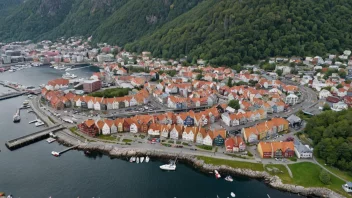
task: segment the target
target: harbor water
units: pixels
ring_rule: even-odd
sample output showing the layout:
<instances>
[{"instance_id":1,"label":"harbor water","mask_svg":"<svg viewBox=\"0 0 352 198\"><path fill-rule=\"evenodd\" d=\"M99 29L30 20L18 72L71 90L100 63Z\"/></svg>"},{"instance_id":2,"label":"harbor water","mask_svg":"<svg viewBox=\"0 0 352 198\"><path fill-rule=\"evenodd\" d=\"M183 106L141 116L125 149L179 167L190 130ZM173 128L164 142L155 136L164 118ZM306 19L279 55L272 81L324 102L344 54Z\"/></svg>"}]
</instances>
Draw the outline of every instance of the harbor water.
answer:
<instances>
[{"instance_id":1,"label":"harbor water","mask_svg":"<svg viewBox=\"0 0 352 198\"><path fill-rule=\"evenodd\" d=\"M73 197L88 198L108 198L121 197L132 198L136 197L153 198L202 198L231 197L229 193L234 192L237 197L267 198L267 193L271 198L292 197L300 197L297 195L280 191L269 187L261 181L243 177L234 177L234 182L227 182L222 179L216 180L214 176L201 173L194 169L179 163L175 172L165 172L158 169L163 162L153 160L148 163L136 164L123 159L111 159L107 156L97 154L93 157L86 157L82 151L70 151L57 158L50 155L51 151L59 151L66 148L56 142L49 144L45 141L41 141L14 151L9 151L5 146L6 141L34 132L41 128L27 123L35 119L35 115L24 110L21 111L21 123L12 123L13 114L26 98L25 96L0 101L0 177L0 191L12 194L14 198L36 198L40 197L65 198ZM0 73L0 80L6 80L23 84L37 86L55 78L59 78L65 72L46 67L35 67L11 73ZM87 77L98 68L90 67L70 72L80 77ZM6 92L9 88L0 87L0 92Z\"/></svg>"}]
</instances>

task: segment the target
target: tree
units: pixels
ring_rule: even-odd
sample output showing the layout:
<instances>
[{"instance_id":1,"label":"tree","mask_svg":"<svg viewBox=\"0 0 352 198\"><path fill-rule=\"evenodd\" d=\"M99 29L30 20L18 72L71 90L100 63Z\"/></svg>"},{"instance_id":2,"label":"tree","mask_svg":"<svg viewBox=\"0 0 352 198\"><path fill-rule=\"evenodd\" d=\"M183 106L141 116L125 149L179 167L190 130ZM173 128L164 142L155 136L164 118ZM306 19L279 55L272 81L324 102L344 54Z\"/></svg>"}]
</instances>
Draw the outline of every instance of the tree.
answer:
<instances>
[{"instance_id":1,"label":"tree","mask_svg":"<svg viewBox=\"0 0 352 198\"><path fill-rule=\"evenodd\" d=\"M324 104L323 109L323 111L327 111L332 109L331 108L328 104Z\"/></svg>"},{"instance_id":2,"label":"tree","mask_svg":"<svg viewBox=\"0 0 352 198\"><path fill-rule=\"evenodd\" d=\"M230 100L228 104L228 107L229 105L232 109L233 108L237 110L240 109L240 105L238 100Z\"/></svg>"},{"instance_id":3,"label":"tree","mask_svg":"<svg viewBox=\"0 0 352 198\"><path fill-rule=\"evenodd\" d=\"M342 78L346 78L347 75L345 71L341 70L338 72L338 75Z\"/></svg>"},{"instance_id":4,"label":"tree","mask_svg":"<svg viewBox=\"0 0 352 198\"><path fill-rule=\"evenodd\" d=\"M229 77L227 84L228 87L232 87L232 79L233 78Z\"/></svg>"},{"instance_id":5,"label":"tree","mask_svg":"<svg viewBox=\"0 0 352 198\"><path fill-rule=\"evenodd\" d=\"M296 63L295 62L291 62L289 65L289 66L294 68L296 65Z\"/></svg>"},{"instance_id":6,"label":"tree","mask_svg":"<svg viewBox=\"0 0 352 198\"><path fill-rule=\"evenodd\" d=\"M328 172L322 169L319 175L319 178L322 183L326 185L330 184L330 179L331 181L330 174Z\"/></svg>"},{"instance_id":7,"label":"tree","mask_svg":"<svg viewBox=\"0 0 352 198\"><path fill-rule=\"evenodd\" d=\"M196 80L201 80L203 78L202 74L198 74L196 77Z\"/></svg>"},{"instance_id":8,"label":"tree","mask_svg":"<svg viewBox=\"0 0 352 198\"><path fill-rule=\"evenodd\" d=\"M283 70L281 69L277 69L276 72L278 76L282 76Z\"/></svg>"},{"instance_id":9,"label":"tree","mask_svg":"<svg viewBox=\"0 0 352 198\"><path fill-rule=\"evenodd\" d=\"M341 84L339 84L335 87L338 89L343 88L343 85Z\"/></svg>"}]
</instances>

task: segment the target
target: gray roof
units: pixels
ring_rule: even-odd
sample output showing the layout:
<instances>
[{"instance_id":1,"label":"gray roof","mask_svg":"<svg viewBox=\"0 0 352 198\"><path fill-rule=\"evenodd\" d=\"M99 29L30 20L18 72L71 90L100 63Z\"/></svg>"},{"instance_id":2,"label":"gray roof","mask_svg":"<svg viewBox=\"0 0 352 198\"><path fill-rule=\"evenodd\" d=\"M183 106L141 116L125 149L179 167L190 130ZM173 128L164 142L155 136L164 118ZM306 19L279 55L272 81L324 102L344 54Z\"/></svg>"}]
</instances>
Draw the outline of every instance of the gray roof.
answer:
<instances>
[{"instance_id":1,"label":"gray roof","mask_svg":"<svg viewBox=\"0 0 352 198\"><path fill-rule=\"evenodd\" d=\"M346 184L350 187L352 187L352 182L347 182Z\"/></svg>"},{"instance_id":2,"label":"gray roof","mask_svg":"<svg viewBox=\"0 0 352 198\"><path fill-rule=\"evenodd\" d=\"M306 153L308 152L312 153L313 151L308 148L299 141L297 140L295 140L294 143L295 148L296 148L299 153Z\"/></svg>"},{"instance_id":3,"label":"gray roof","mask_svg":"<svg viewBox=\"0 0 352 198\"><path fill-rule=\"evenodd\" d=\"M293 114L287 118L287 121L292 124L292 123L301 122L301 119L297 116Z\"/></svg>"}]
</instances>

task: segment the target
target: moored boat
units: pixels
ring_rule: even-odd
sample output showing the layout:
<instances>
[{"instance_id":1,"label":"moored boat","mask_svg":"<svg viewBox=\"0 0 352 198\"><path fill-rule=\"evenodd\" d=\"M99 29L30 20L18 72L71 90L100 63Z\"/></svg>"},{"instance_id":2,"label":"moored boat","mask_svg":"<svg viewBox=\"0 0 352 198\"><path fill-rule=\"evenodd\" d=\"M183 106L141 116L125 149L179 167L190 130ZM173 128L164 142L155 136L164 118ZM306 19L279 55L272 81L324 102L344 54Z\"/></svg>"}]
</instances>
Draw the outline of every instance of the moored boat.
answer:
<instances>
[{"instance_id":1,"label":"moored boat","mask_svg":"<svg viewBox=\"0 0 352 198\"><path fill-rule=\"evenodd\" d=\"M136 160L137 165L140 161L138 156L136 159Z\"/></svg>"},{"instance_id":2,"label":"moored boat","mask_svg":"<svg viewBox=\"0 0 352 198\"><path fill-rule=\"evenodd\" d=\"M16 113L13 117L13 122L15 123L20 122L21 118L20 117L20 110L18 109Z\"/></svg>"},{"instance_id":3,"label":"moored boat","mask_svg":"<svg viewBox=\"0 0 352 198\"><path fill-rule=\"evenodd\" d=\"M160 166L160 169L165 170L173 171L177 169L176 168L177 156L176 159L174 161L172 160L169 161L169 164L167 164Z\"/></svg>"},{"instance_id":4,"label":"moored boat","mask_svg":"<svg viewBox=\"0 0 352 198\"><path fill-rule=\"evenodd\" d=\"M143 157L142 158L141 156L140 161L142 164L145 158Z\"/></svg>"},{"instance_id":5,"label":"moored boat","mask_svg":"<svg viewBox=\"0 0 352 198\"><path fill-rule=\"evenodd\" d=\"M231 197L236 197L235 193L232 192L230 193Z\"/></svg>"},{"instance_id":6,"label":"moored boat","mask_svg":"<svg viewBox=\"0 0 352 198\"><path fill-rule=\"evenodd\" d=\"M221 178L221 176L217 170L214 170L215 176L217 179Z\"/></svg>"},{"instance_id":7,"label":"moored boat","mask_svg":"<svg viewBox=\"0 0 352 198\"><path fill-rule=\"evenodd\" d=\"M227 181L232 182L233 180L234 179L230 176L228 176L224 179Z\"/></svg>"},{"instance_id":8,"label":"moored boat","mask_svg":"<svg viewBox=\"0 0 352 198\"><path fill-rule=\"evenodd\" d=\"M51 154L56 157L59 157L61 155L57 152L55 151L52 151Z\"/></svg>"},{"instance_id":9,"label":"moored boat","mask_svg":"<svg viewBox=\"0 0 352 198\"><path fill-rule=\"evenodd\" d=\"M146 155L145 162L148 163L150 159L148 156L147 157Z\"/></svg>"}]
</instances>

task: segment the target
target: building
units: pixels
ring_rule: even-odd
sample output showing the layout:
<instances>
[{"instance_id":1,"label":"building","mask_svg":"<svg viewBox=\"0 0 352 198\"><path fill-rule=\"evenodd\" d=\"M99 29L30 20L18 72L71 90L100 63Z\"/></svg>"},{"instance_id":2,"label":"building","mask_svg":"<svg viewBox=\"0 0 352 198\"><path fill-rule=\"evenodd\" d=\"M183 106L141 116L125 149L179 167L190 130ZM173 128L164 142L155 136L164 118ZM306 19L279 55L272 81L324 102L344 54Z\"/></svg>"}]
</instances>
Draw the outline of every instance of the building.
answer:
<instances>
[{"instance_id":1,"label":"building","mask_svg":"<svg viewBox=\"0 0 352 198\"><path fill-rule=\"evenodd\" d=\"M320 91L319 94L319 99L325 99L330 96L332 96L331 92L325 89L324 89Z\"/></svg>"},{"instance_id":2,"label":"building","mask_svg":"<svg viewBox=\"0 0 352 198\"><path fill-rule=\"evenodd\" d=\"M294 142L294 149L295 153L298 158L312 158L313 156L313 149L310 149L308 145L303 145L300 141L296 140Z\"/></svg>"},{"instance_id":3,"label":"building","mask_svg":"<svg viewBox=\"0 0 352 198\"><path fill-rule=\"evenodd\" d=\"M226 138L226 130L224 129L216 129L218 130L214 130L213 133L213 139L214 145L219 146L223 146Z\"/></svg>"},{"instance_id":4,"label":"building","mask_svg":"<svg viewBox=\"0 0 352 198\"><path fill-rule=\"evenodd\" d=\"M86 80L88 81L84 81L83 88L84 92L90 93L98 90L101 88L101 81L97 80Z\"/></svg>"},{"instance_id":5,"label":"building","mask_svg":"<svg viewBox=\"0 0 352 198\"><path fill-rule=\"evenodd\" d=\"M290 142L260 142L258 145L257 149L259 153L262 158L286 158L293 157L295 154L294 148L294 144L291 140Z\"/></svg>"},{"instance_id":6,"label":"building","mask_svg":"<svg viewBox=\"0 0 352 198\"><path fill-rule=\"evenodd\" d=\"M236 137L231 137L226 139L225 142L225 147L227 152L241 152L245 150L246 148L246 146L241 136L234 136Z\"/></svg>"},{"instance_id":7,"label":"building","mask_svg":"<svg viewBox=\"0 0 352 198\"><path fill-rule=\"evenodd\" d=\"M300 126L301 126L301 124L302 120L297 116L293 114L287 118L287 120L289 123L291 127Z\"/></svg>"},{"instance_id":8,"label":"building","mask_svg":"<svg viewBox=\"0 0 352 198\"><path fill-rule=\"evenodd\" d=\"M289 94L286 98L285 103L291 105L295 105L298 101L298 96L297 96L294 94Z\"/></svg>"}]
</instances>

